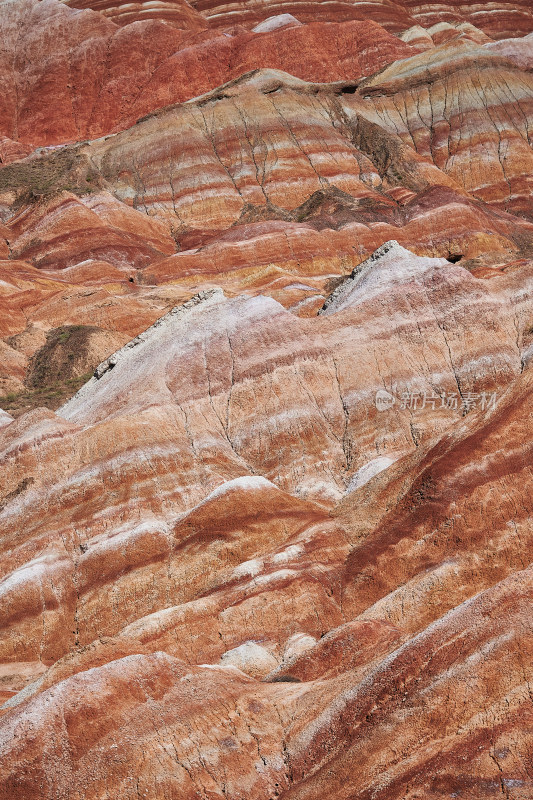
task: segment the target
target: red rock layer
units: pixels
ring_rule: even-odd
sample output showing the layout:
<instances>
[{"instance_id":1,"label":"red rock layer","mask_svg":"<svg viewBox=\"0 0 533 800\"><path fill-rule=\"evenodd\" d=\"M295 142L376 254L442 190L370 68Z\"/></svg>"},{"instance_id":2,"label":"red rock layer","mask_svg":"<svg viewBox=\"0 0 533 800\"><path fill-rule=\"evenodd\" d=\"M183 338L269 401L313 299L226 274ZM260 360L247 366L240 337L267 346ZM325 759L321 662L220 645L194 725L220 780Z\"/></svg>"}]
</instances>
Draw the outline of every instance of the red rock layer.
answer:
<instances>
[{"instance_id":1,"label":"red rock layer","mask_svg":"<svg viewBox=\"0 0 533 800\"><path fill-rule=\"evenodd\" d=\"M254 327L284 351L283 363L268 365L271 391L284 382L287 400L297 400L282 374L290 375L288 333L304 323L264 325L266 307L252 301L246 313L213 296L175 319L181 330L178 361L164 346L164 328L106 374L63 412L71 421L38 412L7 427L2 441L8 460L15 459L19 492L9 495L1 516L12 527L8 578L1 584L10 664L49 663L67 654L23 694L13 698L0 729L3 752L0 786L4 797L98 797L101 785L125 795L193 797L208 785L214 797L263 797L266 791L288 797L370 797L440 797L443 788L463 792L473 786L530 788L528 769L530 605L530 458L527 432L532 389L530 371L508 384L494 411L472 411L435 442L428 442L343 501L333 521L320 506L290 496L259 476L240 477L217 488L177 517L176 472L153 471L162 452L152 452L144 481L133 450L106 480L108 503L126 500L119 525L97 511L103 499L90 485L103 485L87 448L102 424L110 445L118 432L146 458L148 441L156 430L138 404L166 396L154 369L165 352L167 385L182 419L183 436L206 466L217 414L222 421L228 405L221 395L221 353L212 365L209 399L202 404L190 379L204 356L214 355L212 344L196 355L203 313L217 342L215 317L231 326L223 335L234 357L227 434L234 457L243 444L235 424L258 368L242 373L241 348L260 358ZM338 358L340 434L346 448L354 426L342 435L342 407L351 415L359 413L340 342L359 365L369 346L353 343L366 307L379 308L375 292L394 300L398 314L410 296L414 325L410 334L398 327L405 363L414 363L416 327L424 317L413 293L420 279L438 316L443 283L434 272L443 266L411 260L392 250L405 264L407 283L380 283L380 269L395 269L393 257L377 259L367 281L352 285L349 308L304 324L307 360L312 326L336 341L324 351ZM229 654L216 666L219 656L251 638L281 666L272 675L291 675L304 683L260 683L232 667ZM325 357L316 351L314 369L298 366L305 397L313 389L334 434L336 425L320 362ZM76 454L73 437L84 441L86 468L58 486L75 464L65 464L44 482L31 463L60 464L58 450ZM270 456L301 471L301 455L269 436ZM465 309L454 308L458 338L471 341L464 311L475 303L465 294ZM131 391L138 367L150 369L151 394ZM31 523L28 514L45 491L48 517ZM401 411L390 409L370 427L394 426ZM440 371L447 356L426 352ZM75 515L60 535L68 503ZM389 351L395 336L385 339L392 365L400 359ZM476 296L482 282L464 278ZM456 376L466 393L464 365ZM133 512L132 503L144 505L143 518ZM243 324L253 326L244 339L238 333ZM460 267L451 267L449 277L458 281ZM258 399L267 395L253 391L256 420ZM126 429L135 406L135 428ZM181 444L179 469L183 471L185 451ZM183 487L200 489L187 476ZM382 318L375 327L393 331ZM423 340L436 341L426 326ZM178 327L167 328L173 342Z\"/></svg>"},{"instance_id":2,"label":"red rock layer","mask_svg":"<svg viewBox=\"0 0 533 800\"><path fill-rule=\"evenodd\" d=\"M420 154L431 159L439 168L478 198L524 215L531 215L531 174L533 167L533 155L530 144L530 121L533 114L531 77L528 72L518 71L485 47L477 47L466 40L445 44L387 68L364 84L357 96L346 101L354 111L379 124L380 128L399 136Z\"/></svg>"},{"instance_id":3,"label":"red rock layer","mask_svg":"<svg viewBox=\"0 0 533 800\"><path fill-rule=\"evenodd\" d=\"M337 0L333 2L321 0L311 3L298 0L291 2L274 2L270 0L248 4L244 2L222 3L211 0L194 0L190 5L184 0L160 1L156 3L139 2L135 3L106 0L66 0L67 4L76 8L90 8L102 12L121 24L150 17L167 20L179 27L187 28L199 24L199 20L207 20L211 26L222 28L232 25L251 26L273 16L290 13L303 22L326 21L373 20L394 32L402 31L414 25L419 25L425 28L441 24L471 24L484 31L492 38L498 39L530 33L533 26L533 14L528 0L516 0L512 2L490 2L481 4L460 0L444 3L421 4L418 0Z\"/></svg>"},{"instance_id":4,"label":"red rock layer","mask_svg":"<svg viewBox=\"0 0 533 800\"><path fill-rule=\"evenodd\" d=\"M519 0L515 2L491 2L481 4L460 0L444 3L421 4L415 0L360 0L327 2L321 1L311 3L298 0L291 2L264 2L249 4L242 2L221 3L216 0L195 0L194 7L206 17L213 26L222 27L233 24L255 24L272 15L290 13L303 22L311 22L318 18L328 20L361 20L372 19L391 31L398 32L417 24L426 28L442 22L455 23L468 22L486 32L492 38L503 38L530 33L533 26L533 13L528 0Z\"/></svg>"},{"instance_id":5,"label":"red rock layer","mask_svg":"<svg viewBox=\"0 0 533 800\"><path fill-rule=\"evenodd\" d=\"M122 2L115 0L64 0L71 8L84 9L91 9L100 13L122 26L135 22L153 19L164 21L179 29L194 30L201 30L207 27L207 20L186 0L139 0L135 2Z\"/></svg>"},{"instance_id":6,"label":"red rock layer","mask_svg":"<svg viewBox=\"0 0 533 800\"><path fill-rule=\"evenodd\" d=\"M355 90L341 91L310 86L278 73L255 74L199 101L159 113L130 131L93 147L107 184L120 199L130 200L161 216L178 218L182 227L221 228L237 221L247 206L274 206L287 210L301 205L317 190L333 186L365 203L391 205L395 201L383 193L399 185L413 192L434 185L460 188L501 208L530 216L532 153L528 138L533 112L531 75L470 42L451 43L393 64ZM143 154L143 165L133 168L132 155L140 138L151 145ZM191 181L200 168L206 182ZM298 182L287 180L291 172L299 176Z\"/></svg>"},{"instance_id":7,"label":"red rock layer","mask_svg":"<svg viewBox=\"0 0 533 800\"><path fill-rule=\"evenodd\" d=\"M425 627L434 618L432 609L455 608L401 648L355 689L346 691L333 713L328 709L322 718L301 729L299 767L302 783L288 797L314 797L326 785L335 797L343 797L355 764L365 773L352 796L401 797L440 797L444 791L480 796L480 786L489 796L509 787L509 797L526 797L532 790L527 764L529 706L528 696L530 630L524 616L531 603L529 503L522 494L530 478L519 430L530 425L531 375L510 390L500 410L481 428L455 430L417 460L406 495L393 477L385 493L396 498L397 507L383 517L369 538L358 525L373 514L363 498L363 509L348 499L344 512L362 539L347 563L344 601L358 600L361 620L386 618L410 633ZM492 705L476 704L474 686L484 686ZM459 600L481 590L485 591L461 605ZM433 715L436 704L443 703L438 722ZM433 739L436 726L441 731L439 744ZM449 740L447 732L450 721L455 733ZM389 757L379 760L389 743ZM318 751L308 752L312 741ZM400 613L386 614L394 606ZM393 735L401 748L393 747ZM493 499L486 505L487 491ZM422 535L424 556L420 559Z\"/></svg>"},{"instance_id":8,"label":"red rock layer","mask_svg":"<svg viewBox=\"0 0 533 800\"><path fill-rule=\"evenodd\" d=\"M64 192L47 202L28 207L10 219L7 228L7 236L13 258L30 260L38 267L54 266L58 270L90 259L107 261L112 264L124 267L130 272L175 251L175 243L165 227L115 200L112 196L105 193L93 194L81 199Z\"/></svg>"},{"instance_id":9,"label":"red rock layer","mask_svg":"<svg viewBox=\"0 0 533 800\"><path fill-rule=\"evenodd\" d=\"M492 43L487 35L511 27L507 4L340 3L300 6L91 3L91 9L26 0L0 6L3 31L0 166L0 395L0 512L0 800L275 800L440 800L444 797L530 799L531 720L533 245L531 193L533 111L528 38L516 39L531 14L527 3L514 3L515 39ZM31 392L94 371L94 376L56 412L35 406ZM249 28L274 10L293 11L299 19L270 20L259 32L223 28L237 15ZM85 139L92 140L28 153L34 144ZM404 42L379 26L403 32Z\"/></svg>"},{"instance_id":10,"label":"red rock layer","mask_svg":"<svg viewBox=\"0 0 533 800\"><path fill-rule=\"evenodd\" d=\"M7 164L25 158L32 151L31 147L12 140L5 137L0 138L0 164Z\"/></svg>"},{"instance_id":11,"label":"red rock layer","mask_svg":"<svg viewBox=\"0 0 533 800\"><path fill-rule=\"evenodd\" d=\"M268 298L226 300L216 292L172 315L142 342L128 350L56 415L36 411L5 428L1 472L6 501L0 517L6 554L4 558L2 658L6 661L56 661L77 645L88 645L100 636L115 636L130 622L141 640L158 640L157 646L194 663L209 662L249 639L261 638L275 648L294 632L294 607L307 618L305 597L310 594L317 609L305 631L317 637L343 622L338 605L325 591L347 555L346 537L315 502L329 506L344 494L357 470L379 455L394 458L411 451L461 418L462 399L469 393L501 392L521 371L529 344L530 305L521 293L523 273L482 281L444 260L418 258L396 246L369 265L369 278L326 315L307 320L298 319ZM456 397L455 408L400 409L403 392L431 392L433 386ZM375 408L376 391L393 386L399 407L383 414ZM275 622L261 611L265 591L278 608ZM479 340L478 327L492 329L494 339ZM292 562L301 558L304 571L293 573ZM255 575L273 571L265 586ZM260 523L248 522L261 507ZM352 602L347 588L342 606Z\"/></svg>"},{"instance_id":12,"label":"red rock layer","mask_svg":"<svg viewBox=\"0 0 533 800\"><path fill-rule=\"evenodd\" d=\"M137 118L165 105L189 99L253 69L264 67L280 68L310 80L326 81L355 78L372 73L394 60L411 55L411 48L372 22L345 26L321 24L279 30L263 34L241 33L235 36L188 34L157 20L142 21L122 28L93 11L74 12L56 0L23 0L2 5L0 28L5 47L0 57L0 132L9 138L36 145L48 145L100 136L133 124Z\"/></svg>"},{"instance_id":13,"label":"red rock layer","mask_svg":"<svg viewBox=\"0 0 533 800\"><path fill-rule=\"evenodd\" d=\"M452 86L451 98L459 98L458 76L466 71L474 82L473 58L480 50L472 44L447 46L404 61L382 73L385 87L401 87L404 74L428 105L426 112L407 96L403 115L382 90L377 76L359 88L308 84L277 72L257 72L199 100L159 112L118 135L77 147L45 151L0 170L5 189L2 198L4 256L20 260L6 269L0 304L2 336L10 337L35 324L45 330L67 324L98 325L108 330L135 335L174 305L211 286L222 285L229 295L265 293L302 316L315 314L332 289L331 281L348 273L385 241L395 238L418 254L459 258L472 269L492 270L527 258L533 251L532 224L498 209L502 206L528 213L527 172L531 157L524 140L530 106L521 100L524 117L513 116L517 128L505 128L505 147L494 145L493 120L510 108L511 79L519 86L524 73L505 62L507 101L457 117L454 126L476 119L479 132L477 141L459 126L457 153L448 159L448 150L455 146L449 127L435 124L429 139L426 126L444 107L431 83L412 83L431 64L439 80ZM524 193L509 200L498 200L502 167L515 191L524 177ZM20 358L8 350L3 375L20 382ZM481 48L491 80L501 80L501 61ZM491 178L494 207L483 206L461 188L460 181L487 198ZM480 163L471 157L481 142L494 158ZM458 47L464 58L464 69L455 71L453 59ZM405 117L413 136L394 132ZM37 281L29 263L47 272Z\"/></svg>"},{"instance_id":14,"label":"red rock layer","mask_svg":"<svg viewBox=\"0 0 533 800\"><path fill-rule=\"evenodd\" d=\"M266 221L240 225L194 249L187 249L151 265L143 272L143 280L150 284L172 283L194 287L205 281L215 282L228 292L237 293L243 282L291 306L288 284L294 285L295 303L304 299L293 283L296 277L321 291L321 306L328 292L328 278L354 268L385 240L393 238L420 255L451 257L459 256L472 268L499 258L505 262L513 251L518 253L525 241L531 241L533 236L532 224L518 223L515 217L483 208L452 191L435 187L412 197L401 205L380 206L379 213L342 206L342 198L326 198L305 222Z\"/></svg>"},{"instance_id":15,"label":"red rock layer","mask_svg":"<svg viewBox=\"0 0 533 800\"><path fill-rule=\"evenodd\" d=\"M521 0L510 2L489 2L480 4L463 0L452 0L446 3L419 4L416 0L403 0L402 4L411 14L418 24L427 27L443 22L468 22L482 30L492 38L497 39L513 36L522 36L531 32L533 25L533 13L529 0Z\"/></svg>"}]
</instances>

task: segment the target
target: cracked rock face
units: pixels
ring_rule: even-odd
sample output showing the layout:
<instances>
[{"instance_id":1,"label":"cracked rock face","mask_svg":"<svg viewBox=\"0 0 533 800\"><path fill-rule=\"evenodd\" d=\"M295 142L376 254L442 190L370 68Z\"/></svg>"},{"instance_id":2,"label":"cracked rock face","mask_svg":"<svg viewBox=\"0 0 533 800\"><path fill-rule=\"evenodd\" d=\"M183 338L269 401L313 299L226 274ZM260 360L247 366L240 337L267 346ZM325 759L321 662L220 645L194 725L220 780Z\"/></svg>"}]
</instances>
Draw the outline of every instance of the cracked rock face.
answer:
<instances>
[{"instance_id":1,"label":"cracked rock face","mask_svg":"<svg viewBox=\"0 0 533 800\"><path fill-rule=\"evenodd\" d=\"M0 0L0 458L0 800L424 800L532 797L532 569L533 281L531 12L530 3L330 3L108 2L104 0Z\"/></svg>"},{"instance_id":2,"label":"cracked rock face","mask_svg":"<svg viewBox=\"0 0 533 800\"><path fill-rule=\"evenodd\" d=\"M159 4L171 13L186 10L192 19L172 26L165 14L157 14L157 2L112 5L107 14L98 13L106 3L82 3L84 11L72 10L58 0L7 0L3 3L0 30L5 47L0 55L2 99L0 106L0 134L6 132L0 146L12 160L18 150L12 140L39 145L55 145L104 135L129 127L140 117L163 106L190 99L256 68L281 69L304 79L318 81L353 80L372 73L398 58L406 57L417 51L374 22L338 24L333 20L250 32L243 28L230 35L204 30L209 23L186 2Z\"/></svg>"}]
</instances>

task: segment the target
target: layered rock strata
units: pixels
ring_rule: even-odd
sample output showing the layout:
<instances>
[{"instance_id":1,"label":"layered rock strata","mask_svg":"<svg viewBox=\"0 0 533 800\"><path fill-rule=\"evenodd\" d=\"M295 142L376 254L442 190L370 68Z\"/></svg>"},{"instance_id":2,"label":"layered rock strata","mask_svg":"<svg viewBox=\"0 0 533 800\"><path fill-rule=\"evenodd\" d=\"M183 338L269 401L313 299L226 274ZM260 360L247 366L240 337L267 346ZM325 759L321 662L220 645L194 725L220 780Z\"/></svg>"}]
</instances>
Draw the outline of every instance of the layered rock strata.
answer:
<instances>
[{"instance_id":1,"label":"layered rock strata","mask_svg":"<svg viewBox=\"0 0 533 800\"><path fill-rule=\"evenodd\" d=\"M531 798L531 456L533 332L532 99L529 4L293 3L138 2L1 2L0 224L0 800L275 800L439 800L443 797Z\"/></svg>"},{"instance_id":2,"label":"layered rock strata","mask_svg":"<svg viewBox=\"0 0 533 800\"><path fill-rule=\"evenodd\" d=\"M102 365L95 378L55 416L38 412L4 428L4 464L17 483L5 498L1 521L11 553L4 582L4 660L13 664L50 664L49 670L6 704L4 788L36 797L39 773L50 762L38 739L79 754L67 772L54 770L54 787L74 786L68 796L97 796L101 780L128 796L140 785L149 795L164 789L192 798L209 775L213 792L258 796L277 787L289 796L313 797L325 789L344 797L347 765L364 764L349 786L362 795L378 778L382 797L399 797L423 787L436 798L441 786L466 787L480 773L488 786L500 775L527 787L519 756L498 768L493 759L523 727L528 695L523 657L527 646L528 481L527 430L531 384L526 352L517 353L514 312L519 307L506 280L490 290L510 299L508 350L446 366L455 347L445 332L455 329L462 343L475 340L468 327L468 312L478 325L485 306L492 319L505 320L505 303L496 313L480 282L449 262L417 259L393 245L386 247L337 293L321 317L300 322L271 301L227 301L216 291L184 307ZM477 709L474 688L462 704L446 707L446 719L466 728L444 759L438 754L434 715L462 682L491 681L491 698L514 711L495 729ZM381 329L386 353L374 355L385 385L400 395L387 410L376 409L374 388L354 385L369 345L352 337L366 309L382 306L388 318L374 319L373 348ZM439 389L462 400L463 408L402 407L405 397L391 370L403 363L411 366L427 396ZM326 509L376 449L389 457L388 467L350 491L333 516ZM192 683L219 724L206 739L202 721L180 690ZM450 280L455 297L465 296L453 329L437 299ZM392 727L416 760L391 756L382 732ZM155 720L130 748L129 724L143 732L144 709L160 698ZM97 736L76 738L77 725L90 716L98 723ZM259 430L247 423L249 445L240 422L252 397ZM455 766L474 738L476 758L466 773ZM257 677L272 665L271 680L286 676L294 683L257 684ZM281 384L297 415L272 398ZM139 681L150 689L132 695L131 711L124 692ZM197 746L188 752L182 726L193 730ZM482 408L481 394L497 387L497 400ZM50 714L73 719L66 728L55 728ZM235 671L233 652L252 640ZM411 332L405 316L407 299L417 322ZM225 756L226 723L236 744ZM293 419L297 419L301 451L294 450ZM299 340L305 343L305 360L294 362ZM269 448L263 455L249 448L264 439ZM166 748L173 740L177 749L166 767ZM332 449L326 463L315 460L325 446ZM27 734L31 729L33 761L29 766ZM35 468L49 454L46 476ZM297 635L307 637L301 650L291 643ZM413 738L410 716L418 717L416 742ZM430 304L423 328L422 295ZM244 723L242 734L232 721L234 712ZM478 384L480 364L492 365ZM488 610L497 607L501 632ZM402 358L390 350L397 336ZM78 702L89 693L92 710ZM192 666L221 661L217 669ZM217 712L216 691L226 710ZM32 520L31 509L48 509ZM504 327L494 341L505 342ZM338 391L338 409L329 403ZM495 673L508 676L499 686Z\"/></svg>"}]
</instances>

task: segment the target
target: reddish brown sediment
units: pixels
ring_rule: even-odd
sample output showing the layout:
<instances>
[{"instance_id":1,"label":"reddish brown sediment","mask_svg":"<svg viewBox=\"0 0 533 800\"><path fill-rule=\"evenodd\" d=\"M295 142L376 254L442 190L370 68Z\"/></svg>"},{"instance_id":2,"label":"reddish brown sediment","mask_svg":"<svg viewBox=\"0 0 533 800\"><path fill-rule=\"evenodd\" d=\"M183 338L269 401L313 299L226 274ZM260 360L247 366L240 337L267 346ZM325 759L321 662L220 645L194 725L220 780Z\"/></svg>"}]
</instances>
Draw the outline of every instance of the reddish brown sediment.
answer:
<instances>
[{"instance_id":1,"label":"reddish brown sediment","mask_svg":"<svg viewBox=\"0 0 533 800\"><path fill-rule=\"evenodd\" d=\"M74 11L57 0L23 0L4 4L0 26L5 48L0 56L2 99L0 103L0 134L25 144L48 146L102 136L132 126L136 119L165 105L188 100L254 69L267 68L280 69L310 81L356 80L363 75L370 75L396 59L410 56L414 49L372 21L342 25L333 21L280 29L256 34L243 30L232 35L179 30L159 19L143 19L123 27L91 10ZM2 151L17 153L16 146L3 143Z\"/></svg>"},{"instance_id":2,"label":"reddish brown sediment","mask_svg":"<svg viewBox=\"0 0 533 800\"><path fill-rule=\"evenodd\" d=\"M0 494L0 800L440 800L444 797L531 799L532 512L533 270L531 14L529 3L294 3L138 2L0 1Z\"/></svg>"}]
</instances>

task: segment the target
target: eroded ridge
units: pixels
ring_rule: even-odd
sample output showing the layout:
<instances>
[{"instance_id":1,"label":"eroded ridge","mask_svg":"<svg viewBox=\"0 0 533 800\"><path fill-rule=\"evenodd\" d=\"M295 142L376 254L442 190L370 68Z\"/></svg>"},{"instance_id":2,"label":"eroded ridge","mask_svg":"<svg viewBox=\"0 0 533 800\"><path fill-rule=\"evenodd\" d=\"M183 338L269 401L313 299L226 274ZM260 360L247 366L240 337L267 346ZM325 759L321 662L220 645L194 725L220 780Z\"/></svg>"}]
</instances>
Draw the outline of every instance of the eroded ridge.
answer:
<instances>
[{"instance_id":1,"label":"eroded ridge","mask_svg":"<svg viewBox=\"0 0 533 800\"><path fill-rule=\"evenodd\" d=\"M168 0L128 3L99 0L0 0L0 482L0 800L440 800L444 797L528 799L533 796L531 769L532 436L533 290L531 11L528 3L315 2L290 4Z\"/></svg>"}]
</instances>

